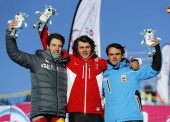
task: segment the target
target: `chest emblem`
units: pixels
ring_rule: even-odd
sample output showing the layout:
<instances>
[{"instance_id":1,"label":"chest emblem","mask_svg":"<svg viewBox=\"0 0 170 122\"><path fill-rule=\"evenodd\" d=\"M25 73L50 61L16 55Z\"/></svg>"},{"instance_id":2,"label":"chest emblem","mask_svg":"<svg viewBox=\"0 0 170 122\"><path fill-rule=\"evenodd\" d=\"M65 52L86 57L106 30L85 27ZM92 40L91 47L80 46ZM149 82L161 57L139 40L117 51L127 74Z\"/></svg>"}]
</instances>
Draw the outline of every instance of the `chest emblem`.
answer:
<instances>
[{"instance_id":1,"label":"chest emblem","mask_svg":"<svg viewBox=\"0 0 170 122\"><path fill-rule=\"evenodd\" d=\"M99 69L99 65L97 63L96 66L95 66L97 70Z\"/></svg>"},{"instance_id":2,"label":"chest emblem","mask_svg":"<svg viewBox=\"0 0 170 122\"><path fill-rule=\"evenodd\" d=\"M74 62L74 65L78 66L79 64L76 62Z\"/></svg>"},{"instance_id":3,"label":"chest emblem","mask_svg":"<svg viewBox=\"0 0 170 122\"><path fill-rule=\"evenodd\" d=\"M126 75L124 74L120 76L122 77L121 78L122 82L126 82L127 80L126 79Z\"/></svg>"}]
</instances>

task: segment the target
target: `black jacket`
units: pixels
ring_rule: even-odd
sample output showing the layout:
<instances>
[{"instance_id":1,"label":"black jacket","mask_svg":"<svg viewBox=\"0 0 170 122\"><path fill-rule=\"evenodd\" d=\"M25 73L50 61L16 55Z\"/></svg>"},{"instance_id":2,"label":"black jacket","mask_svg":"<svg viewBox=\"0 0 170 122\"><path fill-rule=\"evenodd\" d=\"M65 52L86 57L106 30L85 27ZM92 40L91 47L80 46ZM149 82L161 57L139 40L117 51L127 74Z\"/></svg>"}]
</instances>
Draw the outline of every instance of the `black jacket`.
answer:
<instances>
[{"instance_id":1,"label":"black jacket","mask_svg":"<svg viewBox=\"0 0 170 122\"><path fill-rule=\"evenodd\" d=\"M44 115L44 114L61 117L65 117L66 115L67 89L67 77L66 68L65 66L69 60L69 58L63 59L56 62L54 62L54 61L51 54L49 50L44 51L38 50L37 49L36 54L30 54L20 51L17 46L16 41L14 38L10 37L10 32L6 30L6 49L9 56L14 62L26 68L30 69L31 77L31 113L30 117L31 119L36 116L39 115Z\"/></svg>"}]
</instances>

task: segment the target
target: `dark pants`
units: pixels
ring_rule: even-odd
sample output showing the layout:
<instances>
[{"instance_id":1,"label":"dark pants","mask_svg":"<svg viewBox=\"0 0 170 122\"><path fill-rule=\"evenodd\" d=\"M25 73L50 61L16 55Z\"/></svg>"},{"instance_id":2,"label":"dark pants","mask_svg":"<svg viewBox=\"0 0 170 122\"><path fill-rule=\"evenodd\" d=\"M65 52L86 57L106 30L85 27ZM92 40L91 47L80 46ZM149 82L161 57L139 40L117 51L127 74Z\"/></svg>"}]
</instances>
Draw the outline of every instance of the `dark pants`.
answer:
<instances>
[{"instance_id":1,"label":"dark pants","mask_svg":"<svg viewBox=\"0 0 170 122\"><path fill-rule=\"evenodd\" d=\"M99 114L90 114L76 113L69 113L69 122L104 122L104 121L101 115Z\"/></svg>"}]
</instances>

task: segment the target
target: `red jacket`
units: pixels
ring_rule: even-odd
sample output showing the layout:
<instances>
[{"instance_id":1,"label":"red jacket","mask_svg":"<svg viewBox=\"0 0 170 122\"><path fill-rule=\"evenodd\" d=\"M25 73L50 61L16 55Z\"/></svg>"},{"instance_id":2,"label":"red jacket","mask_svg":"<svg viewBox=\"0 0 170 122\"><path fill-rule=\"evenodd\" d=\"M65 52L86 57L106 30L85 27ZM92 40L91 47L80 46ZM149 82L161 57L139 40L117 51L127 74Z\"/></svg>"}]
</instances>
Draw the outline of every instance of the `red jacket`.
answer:
<instances>
[{"instance_id":1,"label":"red jacket","mask_svg":"<svg viewBox=\"0 0 170 122\"><path fill-rule=\"evenodd\" d=\"M70 56L70 61L67 66L68 70L68 77L67 101L68 99L67 109L68 113L75 112L87 113L102 114L103 116L103 111L102 94L102 73L106 68L106 60L102 59L97 62L94 61L95 53L93 53L89 58L87 61L76 55L75 54Z\"/></svg>"},{"instance_id":2,"label":"red jacket","mask_svg":"<svg viewBox=\"0 0 170 122\"><path fill-rule=\"evenodd\" d=\"M103 109L102 92L102 72L107 69L106 60L102 59L101 59L97 62L93 61L96 56L95 52L91 55L87 61L83 59L78 55L75 53L72 55L70 55L70 61L67 65L68 78L67 99L67 111L68 113L75 112L99 114L103 115L104 113ZM47 46L46 44L46 40L48 36L48 29L47 27L40 33L40 39L45 50ZM64 56L67 56L66 52L65 54L64 52Z\"/></svg>"}]
</instances>

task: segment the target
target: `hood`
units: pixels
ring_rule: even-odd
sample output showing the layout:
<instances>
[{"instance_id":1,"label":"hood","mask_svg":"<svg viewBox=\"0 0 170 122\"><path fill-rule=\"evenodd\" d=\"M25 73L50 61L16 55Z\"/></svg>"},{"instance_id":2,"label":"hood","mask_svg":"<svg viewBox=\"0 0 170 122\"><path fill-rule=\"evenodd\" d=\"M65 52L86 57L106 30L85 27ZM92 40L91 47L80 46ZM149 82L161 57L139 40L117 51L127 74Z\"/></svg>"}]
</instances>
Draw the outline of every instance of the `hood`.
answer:
<instances>
[{"instance_id":1,"label":"hood","mask_svg":"<svg viewBox=\"0 0 170 122\"><path fill-rule=\"evenodd\" d=\"M45 50L46 51L42 50L37 50L36 53L37 56L41 56L45 58L45 59L52 60L53 60L53 58L49 49Z\"/></svg>"},{"instance_id":2,"label":"hood","mask_svg":"<svg viewBox=\"0 0 170 122\"><path fill-rule=\"evenodd\" d=\"M128 61L126 58L123 58L121 62L120 62L115 65L112 65L107 59L107 63L108 69L113 69L118 70L119 68L131 66L130 65L129 59Z\"/></svg>"},{"instance_id":3,"label":"hood","mask_svg":"<svg viewBox=\"0 0 170 122\"><path fill-rule=\"evenodd\" d=\"M49 49L44 50L46 51L42 50L36 50L35 54L38 56L40 56L44 57L44 58L49 60L54 61L54 60L51 53ZM69 55L68 54L66 51L62 51L61 54L62 55L62 59L68 58Z\"/></svg>"}]
</instances>

